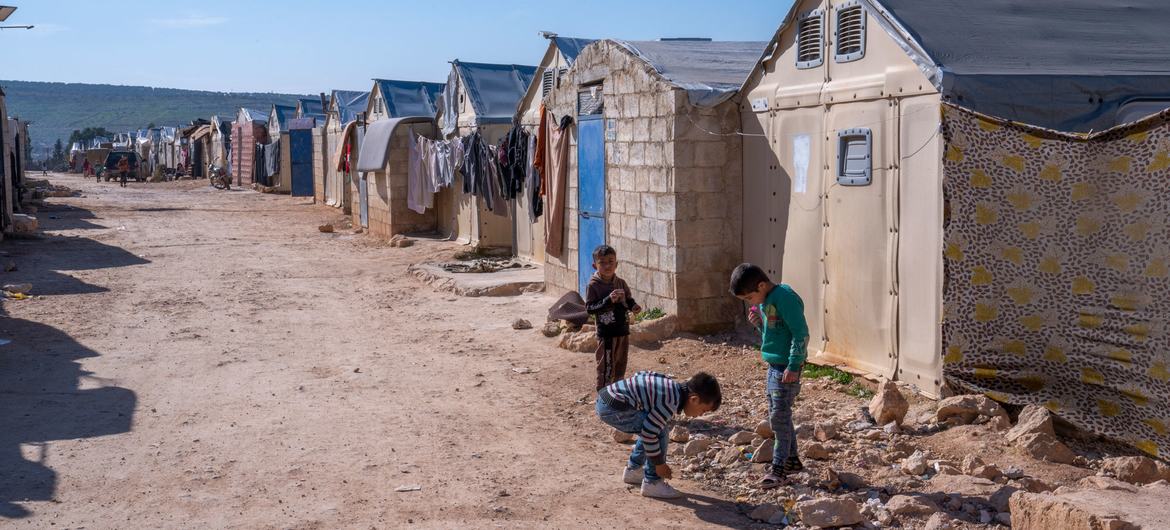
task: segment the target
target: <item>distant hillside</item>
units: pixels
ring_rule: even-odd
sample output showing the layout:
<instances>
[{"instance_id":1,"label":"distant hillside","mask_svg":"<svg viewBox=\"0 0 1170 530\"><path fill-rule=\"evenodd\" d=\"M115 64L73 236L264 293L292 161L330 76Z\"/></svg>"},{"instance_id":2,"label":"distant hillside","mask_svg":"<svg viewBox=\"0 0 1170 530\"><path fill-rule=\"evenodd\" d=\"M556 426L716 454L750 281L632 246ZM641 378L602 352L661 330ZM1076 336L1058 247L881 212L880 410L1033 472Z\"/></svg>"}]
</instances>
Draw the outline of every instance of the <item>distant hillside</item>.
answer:
<instances>
[{"instance_id":1,"label":"distant hillside","mask_svg":"<svg viewBox=\"0 0 1170 530\"><path fill-rule=\"evenodd\" d=\"M67 141L71 132L88 127L104 127L111 131L126 131L145 127L152 122L159 126L185 125L195 118L208 118L213 115L233 115L240 106L267 110L271 104L295 104L295 99L304 95L265 93L229 93L135 86L17 81L0 81L5 93L9 115L31 120L30 134L37 153L52 146L56 139Z\"/></svg>"}]
</instances>

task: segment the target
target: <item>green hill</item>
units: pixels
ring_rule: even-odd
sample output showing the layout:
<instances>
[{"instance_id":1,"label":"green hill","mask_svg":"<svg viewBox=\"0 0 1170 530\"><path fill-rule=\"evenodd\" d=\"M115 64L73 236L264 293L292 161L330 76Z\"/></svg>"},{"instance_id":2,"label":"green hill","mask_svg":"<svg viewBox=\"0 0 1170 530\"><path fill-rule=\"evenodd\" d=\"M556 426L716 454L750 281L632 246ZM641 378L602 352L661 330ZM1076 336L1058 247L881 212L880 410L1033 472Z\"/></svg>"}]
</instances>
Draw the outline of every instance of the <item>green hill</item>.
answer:
<instances>
[{"instance_id":1,"label":"green hill","mask_svg":"<svg viewBox=\"0 0 1170 530\"><path fill-rule=\"evenodd\" d=\"M92 127L102 127L114 132L141 129L152 123L161 126L184 125L197 118L209 118L213 115L232 116L240 106L266 110L274 103L292 105L297 98L311 96L270 93L230 93L136 86L18 81L0 81L4 91L9 115L31 121L30 134L36 158L40 158L58 138L66 142L72 131Z\"/></svg>"}]
</instances>

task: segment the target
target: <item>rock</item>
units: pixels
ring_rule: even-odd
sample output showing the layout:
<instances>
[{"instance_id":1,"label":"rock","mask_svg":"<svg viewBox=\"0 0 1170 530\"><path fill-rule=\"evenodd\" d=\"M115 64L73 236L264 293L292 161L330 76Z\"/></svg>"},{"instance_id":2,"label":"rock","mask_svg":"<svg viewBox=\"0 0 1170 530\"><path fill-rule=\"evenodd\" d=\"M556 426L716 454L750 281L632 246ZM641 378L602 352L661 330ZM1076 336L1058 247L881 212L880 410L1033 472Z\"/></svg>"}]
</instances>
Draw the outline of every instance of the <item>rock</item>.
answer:
<instances>
[{"instance_id":1,"label":"rock","mask_svg":"<svg viewBox=\"0 0 1170 530\"><path fill-rule=\"evenodd\" d=\"M829 460L832 456L832 451L823 444L815 442L811 442L804 445L803 452L803 456L816 460Z\"/></svg>"},{"instance_id":2,"label":"rock","mask_svg":"<svg viewBox=\"0 0 1170 530\"><path fill-rule=\"evenodd\" d=\"M909 403L892 380L886 380L878 389L876 394L871 400L868 407L869 413L878 425L893 423L900 425L909 409Z\"/></svg>"},{"instance_id":3,"label":"rock","mask_svg":"<svg viewBox=\"0 0 1170 530\"><path fill-rule=\"evenodd\" d=\"M769 439L765 439L754 448L751 460L752 463L772 463L774 452L774 441Z\"/></svg>"},{"instance_id":4,"label":"rock","mask_svg":"<svg viewBox=\"0 0 1170 530\"><path fill-rule=\"evenodd\" d=\"M971 474L978 467L985 465L985 462L977 455L968 454L964 458L959 468L966 474Z\"/></svg>"},{"instance_id":5,"label":"rock","mask_svg":"<svg viewBox=\"0 0 1170 530\"><path fill-rule=\"evenodd\" d=\"M1012 426L1008 417L1004 416L997 416L992 418L988 423L988 426L995 431L1004 431L1009 430Z\"/></svg>"},{"instance_id":6,"label":"rock","mask_svg":"<svg viewBox=\"0 0 1170 530\"><path fill-rule=\"evenodd\" d=\"M828 528L860 524L863 520L858 503L850 499L820 498L796 503L796 510L800 517L801 522L807 526Z\"/></svg>"},{"instance_id":7,"label":"rock","mask_svg":"<svg viewBox=\"0 0 1170 530\"><path fill-rule=\"evenodd\" d=\"M1016 439L1015 445L1021 452L1039 460L1065 464L1072 464L1076 456L1067 446L1058 440L1055 436L1044 433L1033 433L1031 434L1023 435Z\"/></svg>"},{"instance_id":8,"label":"rock","mask_svg":"<svg viewBox=\"0 0 1170 530\"><path fill-rule=\"evenodd\" d=\"M1024 407L1020 414L1016 425L1009 430L1005 435L1005 439L1010 442L1014 442L1019 438L1028 434L1044 433L1055 437L1055 434L1051 412L1043 406L1029 405Z\"/></svg>"},{"instance_id":9,"label":"rock","mask_svg":"<svg viewBox=\"0 0 1170 530\"><path fill-rule=\"evenodd\" d=\"M685 427L676 425L670 430L669 437L670 441L677 443L685 443L689 441L690 436L688 431Z\"/></svg>"},{"instance_id":10,"label":"rock","mask_svg":"<svg viewBox=\"0 0 1170 530\"><path fill-rule=\"evenodd\" d=\"M1010 510L1010 497L1020 490L1018 488L1011 486L1002 487L987 499L989 503L996 511L1005 512Z\"/></svg>"},{"instance_id":11,"label":"rock","mask_svg":"<svg viewBox=\"0 0 1170 530\"><path fill-rule=\"evenodd\" d=\"M23 283L19 284L7 284L3 285L2 290L12 293L24 294L28 294L32 290L33 286L31 283Z\"/></svg>"},{"instance_id":12,"label":"rock","mask_svg":"<svg viewBox=\"0 0 1170 530\"><path fill-rule=\"evenodd\" d=\"M751 443L755 437L755 433L748 431L742 431L737 433L729 438L729 442L735 445L747 445Z\"/></svg>"},{"instance_id":13,"label":"rock","mask_svg":"<svg viewBox=\"0 0 1170 530\"><path fill-rule=\"evenodd\" d=\"M886 436L892 436L901 433L901 428L899 424L895 422L891 422L883 426L882 431Z\"/></svg>"},{"instance_id":14,"label":"rock","mask_svg":"<svg viewBox=\"0 0 1170 530\"><path fill-rule=\"evenodd\" d=\"M528 320L522 319L515 319L512 324L512 328L515 330L523 330L532 329L533 325Z\"/></svg>"},{"instance_id":15,"label":"rock","mask_svg":"<svg viewBox=\"0 0 1170 530\"><path fill-rule=\"evenodd\" d=\"M399 234L393 236L389 241L389 246L396 248L403 248L412 246L415 244L415 240Z\"/></svg>"},{"instance_id":16,"label":"rock","mask_svg":"<svg viewBox=\"0 0 1170 530\"><path fill-rule=\"evenodd\" d=\"M867 420L855 420L846 424L846 428L852 432L859 432L867 430L876 426L873 423Z\"/></svg>"},{"instance_id":17,"label":"rock","mask_svg":"<svg viewBox=\"0 0 1170 530\"><path fill-rule=\"evenodd\" d=\"M814 430L814 437L821 442L825 442L837 438L839 432L839 428L837 424L833 422L823 422L816 424Z\"/></svg>"},{"instance_id":18,"label":"rock","mask_svg":"<svg viewBox=\"0 0 1170 530\"><path fill-rule=\"evenodd\" d=\"M903 472L910 475L917 476L924 474L927 469L926 455L921 451L917 451L902 462L901 467Z\"/></svg>"},{"instance_id":19,"label":"rock","mask_svg":"<svg viewBox=\"0 0 1170 530\"><path fill-rule=\"evenodd\" d=\"M756 426L755 433L760 436L764 438L770 438L774 437L774 433L770 426L770 422L767 420L762 421Z\"/></svg>"},{"instance_id":20,"label":"rock","mask_svg":"<svg viewBox=\"0 0 1170 530\"><path fill-rule=\"evenodd\" d=\"M708 438L707 437L688 441L684 447L684 456L697 456L707 451L714 441Z\"/></svg>"},{"instance_id":21,"label":"rock","mask_svg":"<svg viewBox=\"0 0 1170 530\"><path fill-rule=\"evenodd\" d=\"M1135 493L1141 489L1136 485L1118 480L1113 478L1101 476L1091 476L1084 478L1077 483L1076 487L1070 488L1066 488L1070 491L1075 491L1079 489L1087 489L1108 490L1134 492Z\"/></svg>"},{"instance_id":22,"label":"rock","mask_svg":"<svg viewBox=\"0 0 1170 530\"><path fill-rule=\"evenodd\" d=\"M562 334L558 346L569 351L582 352L593 352L597 350L598 339L596 333L592 331L587 331L583 329L582 331Z\"/></svg>"},{"instance_id":23,"label":"rock","mask_svg":"<svg viewBox=\"0 0 1170 530\"><path fill-rule=\"evenodd\" d=\"M1158 474L1159 480L1163 480L1170 481L1170 465L1159 461L1156 463Z\"/></svg>"},{"instance_id":24,"label":"rock","mask_svg":"<svg viewBox=\"0 0 1170 530\"><path fill-rule=\"evenodd\" d=\"M725 449L719 453L716 459L720 464L727 465L733 464L741 459L742 455L741 451L735 447L731 447Z\"/></svg>"},{"instance_id":25,"label":"rock","mask_svg":"<svg viewBox=\"0 0 1170 530\"><path fill-rule=\"evenodd\" d=\"M1170 504L1165 501L1170 498L1170 486L1154 484L1131 491L1086 489L1053 494L1040 494L1020 492L1012 496L1010 501L1012 530L1058 529L1063 530L1126 530L1166 528L1166 521L1170 521Z\"/></svg>"},{"instance_id":26,"label":"rock","mask_svg":"<svg viewBox=\"0 0 1170 530\"><path fill-rule=\"evenodd\" d=\"M948 464L939 464L935 467L937 474L951 475L955 475L962 474L961 470L952 465Z\"/></svg>"},{"instance_id":27,"label":"rock","mask_svg":"<svg viewBox=\"0 0 1170 530\"><path fill-rule=\"evenodd\" d=\"M562 330L561 325L557 322L546 322L542 328L541 333L546 337L552 338L560 334Z\"/></svg>"},{"instance_id":28,"label":"rock","mask_svg":"<svg viewBox=\"0 0 1170 530\"><path fill-rule=\"evenodd\" d=\"M940 511L940 507L926 497L921 496L895 495L889 499L884 508L896 516L906 516L915 517L926 516Z\"/></svg>"},{"instance_id":29,"label":"rock","mask_svg":"<svg viewBox=\"0 0 1170 530\"><path fill-rule=\"evenodd\" d=\"M1002 487L989 480L965 475L944 475L940 474L933 476L922 491L929 494L956 495L966 498L979 498L988 499L999 491Z\"/></svg>"},{"instance_id":30,"label":"rock","mask_svg":"<svg viewBox=\"0 0 1170 530\"><path fill-rule=\"evenodd\" d=\"M750 518L757 521L768 522L778 511L782 511L781 507L773 504L763 504L756 507L749 515Z\"/></svg>"},{"instance_id":31,"label":"rock","mask_svg":"<svg viewBox=\"0 0 1170 530\"><path fill-rule=\"evenodd\" d=\"M331 224L323 224L325 225L320 225L318 228L319 232L324 233L333 233L334 231L334 226Z\"/></svg>"},{"instance_id":32,"label":"rock","mask_svg":"<svg viewBox=\"0 0 1170 530\"><path fill-rule=\"evenodd\" d=\"M1034 493L1043 493L1052 491L1054 488L1042 480L1030 477L1023 477L1014 482L1023 490Z\"/></svg>"},{"instance_id":33,"label":"rock","mask_svg":"<svg viewBox=\"0 0 1170 530\"><path fill-rule=\"evenodd\" d=\"M678 327L678 322L677 315L669 314L660 318L649 320L645 320L630 326L630 332L629 339L630 343L637 345L652 345L657 343L674 335Z\"/></svg>"},{"instance_id":34,"label":"rock","mask_svg":"<svg viewBox=\"0 0 1170 530\"><path fill-rule=\"evenodd\" d=\"M989 418L1001 417L1008 417L1006 413L999 404L983 395L961 395L948 398L939 401L936 413L936 418L940 423L945 422L951 425L963 425L973 423L981 416L985 416Z\"/></svg>"},{"instance_id":35,"label":"rock","mask_svg":"<svg viewBox=\"0 0 1170 530\"><path fill-rule=\"evenodd\" d=\"M935 513L930 517L922 528L924 530L952 530L956 528L953 519L948 515L944 513Z\"/></svg>"},{"instance_id":36,"label":"rock","mask_svg":"<svg viewBox=\"0 0 1170 530\"><path fill-rule=\"evenodd\" d=\"M989 464L987 465L981 466L973 470L970 475L977 477L995 481L1003 476L999 469L993 464Z\"/></svg>"},{"instance_id":37,"label":"rock","mask_svg":"<svg viewBox=\"0 0 1170 530\"><path fill-rule=\"evenodd\" d=\"M1120 480L1135 484L1146 484L1159 480L1159 471L1155 461L1147 457L1141 456L1132 456L1130 457L1117 457L1104 459L1102 463L1102 469ZM5 290L9 290L6 286Z\"/></svg>"},{"instance_id":38,"label":"rock","mask_svg":"<svg viewBox=\"0 0 1170 530\"><path fill-rule=\"evenodd\" d=\"M17 234L31 234L36 232L38 228L38 222L36 217L24 214L12 214L12 231Z\"/></svg>"},{"instance_id":39,"label":"rock","mask_svg":"<svg viewBox=\"0 0 1170 530\"><path fill-rule=\"evenodd\" d=\"M1023 470L1017 466L1011 465L1002 470L1003 475L1007 477L1008 479L1015 480L1023 478L1025 474Z\"/></svg>"},{"instance_id":40,"label":"rock","mask_svg":"<svg viewBox=\"0 0 1170 530\"><path fill-rule=\"evenodd\" d=\"M634 443L638 437L636 435L629 433L621 432L623 431L614 430L612 433L612 437L615 442L625 444Z\"/></svg>"}]
</instances>

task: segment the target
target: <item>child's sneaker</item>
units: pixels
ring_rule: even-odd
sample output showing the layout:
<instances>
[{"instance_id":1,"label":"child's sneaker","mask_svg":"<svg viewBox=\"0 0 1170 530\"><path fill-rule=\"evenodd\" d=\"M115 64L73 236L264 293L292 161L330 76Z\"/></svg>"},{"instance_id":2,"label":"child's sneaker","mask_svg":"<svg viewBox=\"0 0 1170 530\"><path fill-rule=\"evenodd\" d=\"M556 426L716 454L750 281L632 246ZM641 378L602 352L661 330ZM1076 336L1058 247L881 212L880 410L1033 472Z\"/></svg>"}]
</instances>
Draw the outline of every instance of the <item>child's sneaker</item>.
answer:
<instances>
[{"instance_id":1,"label":"child's sneaker","mask_svg":"<svg viewBox=\"0 0 1170 530\"><path fill-rule=\"evenodd\" d=\"M791 474L798 473L804 470L804 466L800 460L797 456L791 456L785 461L783 469L786 474Z\"/></svg>"},{"instance_id":2,"label":"child's sneaker","mask_svg":"<svg viewBox=\"0 0 1170 530\"><path fill-rule=\"evenodd\" d=\"M643 480L640 492L642 496L646 497L662 499L674 499L683 496L680 492L671 486L664 480L649 481Z\"/></svg>"},{"instance_id":3,"label":"child's sneaker","mask_svg":"<svg viewBox=\"0 0 1170 530\"><path fill-rule=\"evenodd\" d=\"M643 482L644 474L644 469L640 466L632 469L626 466L623 470L622 479L624 483L632 485L638 485Z\"/></svg>"}]
</instances>

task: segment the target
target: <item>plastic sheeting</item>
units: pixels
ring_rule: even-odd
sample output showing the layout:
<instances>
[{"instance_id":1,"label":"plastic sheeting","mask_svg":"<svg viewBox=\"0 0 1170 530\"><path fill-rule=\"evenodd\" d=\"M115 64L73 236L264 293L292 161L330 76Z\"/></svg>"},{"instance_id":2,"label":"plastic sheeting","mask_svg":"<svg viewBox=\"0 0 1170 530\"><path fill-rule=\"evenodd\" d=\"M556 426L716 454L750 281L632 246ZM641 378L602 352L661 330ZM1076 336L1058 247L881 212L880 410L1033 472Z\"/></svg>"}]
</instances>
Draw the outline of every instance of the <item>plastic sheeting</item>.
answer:
<instances>
[{"instance_id":1,"label":"plastic sheeting","mask_svg":"<svg viewBox=\"0 0 1170 530\"><path fill-rule=\"evenodd\" d=\"M369 91L360 91L334 90L332 94L334 100L337 104L339 115L339 119L342 124L348 123L356 119L358 114L365 111L367 107L369 95Z\"/></svg>"},{"instance_id":2,"label":"plastic sheeting","mask_svg":"<svg viewBox=\"0 0 1170 530\"><path fill-rule=\"evenodd\" d=\"M434 118L429 116L425 117L399 117L377 120L367 125L359 151L356 171L362 172L374 171L379 172L384 171L388 158L390 141L396 128L401 124L433 122Z\"/></svg>"},{"instance_id":3,"label":"plastic sheeting","mask_svg":"<svg viewBox=\"0 0 1170 530\"><path fill-rule=\"evenodd\" d=\"M277 119L279 130L284 131L289 130L288 121L295 116L296 109L294 106L282 105L274 105L275 114Z\"/></svg>"},{"instance_id":4,"label":"plastic sheeting","mask_svg":"<svg viewBox=\"0 0 1170 530\"><path fill-rule=\"evenodd\" d=\"M865 0L870 11L887 12L897 23L883 25L899 38L919 44L905 48L922 50L926 57L915 57L930 75L935 74L937 87L950 102L976 111L1042 127L1075 132L1101 131L1117 124L1118 109L1130 100L1141 98L1170 99L1170 32L1166 32L1166 0L1127 0L1123 2L1104 2L1097 0L981 0L975 3L968 0Z\"/></svg>"},{"instance_id":5,"label":"plastic sheeting","mask_svg":"<svg viewBox=\"0 0 1170 530\"><path fill-rule=\"evenodd\" d=\"M590 39L559 37L554 37L553 40L557 48L570 66L574 62L583 48L596 40Z\"/></svg>"},{"instance_id":6,"label":"plastic sheeting","mask_svg":"<svg viewBox=\"0 0 1170 530\"><path fill-rule=\"evenodd\" d=\"M740 88L759 60L768 42L725 42L701 40L659 41L616 41L615 42L625 47L648 63L663 77L676 86L685 90L692 105L703 107L713 107L734 95Z\"/></svg>"},{"instance_id":7,"label":"plastic sheeting","mask_svg":"<svg viewBox=\"0 0 1170 530\"><path fill-rule=\"evenodd\" d=\"M444 85L439 83L376 79L386 108L387 114L392 117L411 116L434 116L437 111L437 103L444 89Z\"/></svg>"},{"instance_id":8,"label":"plastic sheeting","mask_svg":"<svg viewBox=\"0 0 1170 530\"><path fill-rule=\"evenodd\" d=\"M967 391L982 392L1001 402L1041 405L1082 429L1128 442L1150 455L1164 457L1170 454L1170 335L1166 331L1170 310L1170 246L1166 245L1170 188L1170 114L1155 115L1138 123L1089 136L1066 134L1006 122L948 105L943 106L944 184L950 215L945 227L944 374L948 381Z\"/></svg>"},{"instance_id":9,"label":"plastic sheeting","mask_svg":"<svg viewBox=\"0 0 1170 530\"><path fill-rule=\"evenodd\" d=\"M509 123L515 114L518 103L523 97L534 77L537 67L533 66L488 64L456 61L452 65L458 74L464 90L475 113L477 124L496 123ZM444 107L446 116L446 109L458 107Z\"/></svg>"}]
</instances>

